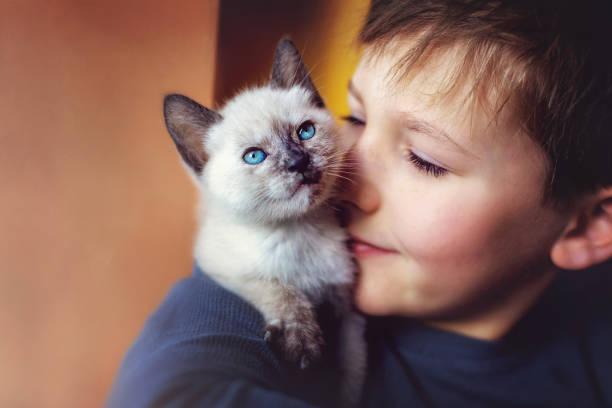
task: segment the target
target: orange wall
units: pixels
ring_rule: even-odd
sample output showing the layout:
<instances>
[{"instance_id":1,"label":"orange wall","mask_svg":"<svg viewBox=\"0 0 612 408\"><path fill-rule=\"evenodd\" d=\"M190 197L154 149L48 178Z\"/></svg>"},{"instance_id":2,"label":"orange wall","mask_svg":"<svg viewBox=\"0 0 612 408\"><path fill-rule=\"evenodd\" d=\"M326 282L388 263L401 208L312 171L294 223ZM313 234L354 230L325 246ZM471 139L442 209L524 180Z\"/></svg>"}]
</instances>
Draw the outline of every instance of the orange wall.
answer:
<instances>
[{"instance_id":1,"label":"orange wall","mask_svg":"<svg viewBox=\"0 0 612 408\"><path fill-rule=\"evenodd\" d=\"M102 405L123 353L173 282L190 272L194 189L183 169L162 121L162 96L169 91L183 91L204 102L212 100L218 0L152 1L96 0L6 1L0 3L0 407L94 407Z\"/></svg>"},{"instance_id":2,"label":"orange wall","mask_svg":"<svg viewBox=\"0 0 612 408\"><path fill-rule=\"evenodd\" d=\"M190 272L192 239L195 227L194 208L195 192L164 126L161 106L164 93L181 92L211 107L216 84L217 102L246 84L267 77L274 48L281 34L290 33L303 53L324 98L336 113L345 113L346 85L357 55L348 49L366 4L364 0L318 0L298 2L279 0L208 0L185 0L178 2L159 0L6 0L0 3L0 407L94 407L103 404L124 352L173 283Z\"/></svg>"}]
</instances>

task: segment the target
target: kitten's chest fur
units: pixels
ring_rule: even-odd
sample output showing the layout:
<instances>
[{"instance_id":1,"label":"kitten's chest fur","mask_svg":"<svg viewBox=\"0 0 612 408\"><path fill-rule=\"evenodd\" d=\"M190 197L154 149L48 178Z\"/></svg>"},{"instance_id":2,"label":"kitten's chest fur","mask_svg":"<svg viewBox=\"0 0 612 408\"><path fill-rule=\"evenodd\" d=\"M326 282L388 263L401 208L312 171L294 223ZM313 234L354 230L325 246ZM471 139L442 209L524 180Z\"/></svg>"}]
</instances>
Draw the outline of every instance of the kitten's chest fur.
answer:
<instances>
[{"instance_id":1,"label":"kitten's chest fur","mask_svg":"<svg viewBox=\"0 0 612 408\"><path fill-rule=\"evenodd\" d=\"M330 208L323 207L301 218L280 223L266 224L245 223L215 206L206 208L197 236L194 255L201 267L214 278L218 277L221 283L228 278L245 280L256 279L276 280L284 284L289 284L302 290L315 302L320 301L327 287L350 284L353 279L352 273L353 268L346 244L346 233L338 226Z\"/></svg>"}]
</instances>

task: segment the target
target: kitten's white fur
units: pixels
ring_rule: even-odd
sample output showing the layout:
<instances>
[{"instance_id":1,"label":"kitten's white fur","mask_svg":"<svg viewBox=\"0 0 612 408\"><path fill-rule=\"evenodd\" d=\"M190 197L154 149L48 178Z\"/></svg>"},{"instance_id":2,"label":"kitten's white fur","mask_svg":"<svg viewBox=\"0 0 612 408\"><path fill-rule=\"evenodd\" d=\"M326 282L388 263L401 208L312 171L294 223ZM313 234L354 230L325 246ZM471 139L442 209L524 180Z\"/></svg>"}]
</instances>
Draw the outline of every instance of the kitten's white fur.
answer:
<instances>
[{"instance_id":1,"label":"kitten's white fur","mask_svg":"<svg viewBox=\"0 0 612 408\"><path fill-rule=\"evenodd\" d=\"M340 402L350 405L358 401L365 374L365 343L363 337L364 319L352 310L352 288L355 266L346 245L347 235L335 219L332 205L346 152L338 137L334 119L324 107L295 47L287 40L282 40L277 50L270 85L244 90L227 103L218 114L181 95L171 95L166 98L164 108L168 129L200 191L199 224L193 256L201 269L223 286L253 304L262 314L267 325L265 339L278 338L286 358L306 367L311 359L319 357L322 340L313 307L325 301L331 302L340 320L341 363L344 379L340 392ZM244 153L254 148L267 152L267 159L251 166L243 160ZM312 140L298 138L299 130L304 123L314 124L316 132ZM305 156L308 164L298 171L289 167Z\"/></svg>"},{"instance_id":2,"label":"kitten's white fur","mask_svg":"<svg viewBox=\"0 0 612 408\"><path fill-rule=\"evenodd\" d=\"M302 188L290 201L287 196L300 181L298 174L269 177L262 181L266 186L252 183L252 177L235 164L249 146L273 146L280 143L272 133L269 125L277 118L284 118L293 123L301 123L309 119L320 125L316 129L335 128L334 120L327 111L311 106L309 92L301 87L294 87L287 91L268 88L257 88L246 91L228 103L220 113L225 119L210 128L207 143L208 149L214 152L198 179L201 186L200 227L197 235L194 253L196 261L208 273L214 275L218 270L225 278L230 274L237 278L277 279L295 286L318 299L321 295L320 291L329 285L347 285L352 282L354 266L346 249L347 234L338 226L331 209L323 204L303 215L309 205L307 190ZM260 193L247 188L266 189L264 195L279 199L277 203L254 199ZM232 140L227 137L228 131L235 135L246 123L249 129L242 129L251 136ZM325 198L329 197L329 192L321 195ZM255 171L262 170L253 166Z\"/></svg>"}]
</instances>

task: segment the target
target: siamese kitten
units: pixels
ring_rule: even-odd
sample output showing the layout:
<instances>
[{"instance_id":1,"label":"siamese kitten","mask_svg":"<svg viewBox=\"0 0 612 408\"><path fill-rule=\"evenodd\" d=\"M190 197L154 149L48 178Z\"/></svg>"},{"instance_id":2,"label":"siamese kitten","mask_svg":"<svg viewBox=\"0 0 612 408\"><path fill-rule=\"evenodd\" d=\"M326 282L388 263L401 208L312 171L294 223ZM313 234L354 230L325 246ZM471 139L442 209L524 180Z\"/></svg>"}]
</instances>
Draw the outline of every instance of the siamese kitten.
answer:
<instances>
[{"instance_id":1,"label":"siamese kitten","mask_svg":"<svg viewBox=\"0 0 612 408\"><path fill-rule=\"evenodd\" d=\"M345 377L340 399L353 404L359 397L365 371L365 347L362 318L352 310L352 290L355 267L346 245L347 235L338 224L331 204L345 165L346 149L341 146L335 123L314 86L296 48L288 39L282 39L277 48L270 80L266 86L249 89L238 94L217 113L182 95L168 95L164 102L165 121L170 134L201 192L200 223L195 245L194 256L201 269L221 285L248 301L262 313L266 326L262 332L265 340L274 344L286 359L304 368L321 355L322 334L315 315L315 307L325 301L332 304L341 320L340 337L341 368Z\"/></svg>"}]
</instances>

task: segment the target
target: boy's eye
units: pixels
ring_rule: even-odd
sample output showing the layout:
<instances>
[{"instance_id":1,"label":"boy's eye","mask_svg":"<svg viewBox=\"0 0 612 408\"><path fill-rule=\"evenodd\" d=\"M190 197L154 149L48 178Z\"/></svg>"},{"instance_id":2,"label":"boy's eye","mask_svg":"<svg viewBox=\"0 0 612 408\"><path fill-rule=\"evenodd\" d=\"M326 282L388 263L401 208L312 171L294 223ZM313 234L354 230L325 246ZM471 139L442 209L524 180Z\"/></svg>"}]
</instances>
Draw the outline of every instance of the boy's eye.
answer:
<instances>
[{"instance_id":1,"label":"boy's eye","mask_svg":"<svg viewBox=\"0 0 612 408\"><path fill-rule=\"evenodd\" d=\"M315 129L314 125L311 121L307 121L303 123L302 123L298 129L297 132L298 135L301 140L307 140L312 138L315 134Z\"/></svg>"},{"instance_id":2,"label":"boy's eye","mask_svg":"<svg viewBox=\"0 0 612 408\"><path fill-rule=\"evenodd\" d=\"M354 126L361 126L365 125L365 122L351 115L346 115L348 116L343 116L341 119L345 121Z\"/></svg>"},{"instance_id":3,"label":"boy's eye","mask_svg":"<svg viewBox=\"0 0 612 408\"><path fill-rule=\"evenodd\" d=\"M430 174L436 177L446 174L448 170L429 162L413 153L412 151L408 151L408 160L413 163L415 167L421 171L425 172L426 174Z\"/></svg>"}]
</instances>

